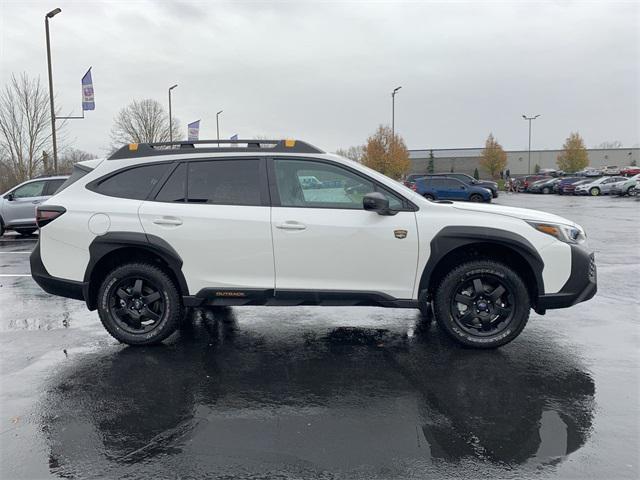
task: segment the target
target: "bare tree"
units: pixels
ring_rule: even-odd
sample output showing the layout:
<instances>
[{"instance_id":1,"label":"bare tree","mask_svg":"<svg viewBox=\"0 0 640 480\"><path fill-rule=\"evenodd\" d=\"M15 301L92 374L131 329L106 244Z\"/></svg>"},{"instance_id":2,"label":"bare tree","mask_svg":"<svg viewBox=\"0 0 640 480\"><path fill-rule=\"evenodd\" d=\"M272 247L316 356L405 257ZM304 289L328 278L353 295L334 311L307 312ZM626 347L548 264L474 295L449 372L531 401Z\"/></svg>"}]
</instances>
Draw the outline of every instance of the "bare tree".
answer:
<instances>
[{"instance_id":1,"label":"bare tree","mask_svg":"<svg viewBox=\"0 0 640 480\"><path fill-rule=\"evenodd\" d=\"M160 103L152 99L134 100L134 101L119 112L115 118L111 133L111 138L114 148L118 148L124 144L135 143L165 142L170 140L169 129L169 117ZM172 119L173 140L181 140L181 135L177 120Z\"/></svg>"},{"instance_id":2,"label":"bare tree","mask_svg":"<svg viewBox=\"0 0 640 480\"><path fill-rule=\"evenodd\" d=\"M31 79L24 73L17 77L13 74L11 79L0 92L0 162L4 171L11 176L11 181L15 183L29 179L44 169L48 169L49 165L43 165L49 156L42 153L49 151L51 134L50 127L50 115L48 95L41 84L39 78Z\"/></svg>"},{"instance_id":3,"label":"bare tree","mask_svg":"<svg viewBox=\"0 0 640 480\"><path fill-rule=\"evenodd\" d=\"M359 145L357 146L351 146L346 149L339 148L335 153L336 154L352 160L356 162L361 162L364 152L364 145Z\"/></svg>"},{"instance_id":4,"label":"bare tree","mask_svg":"<svg viewBox=\"0 0 640 480\"><path fill-rule=\"evenodd\" d=\"M65 150L62 156L58 162L58 172L62 174L70 174L75 164L82 161L98 158L98 156L92 153L77 149L73 148L68 148L70 149Z\"/></svg>"},{"instance_id":5,"label":"bare tree","mask_svg":"<svg viewBox=\"0 0 640 480\"><path fill-rule=\"evenodd\" d=\"M598 145L597 145L593 148L604 149L610 149L623 148L623 145L621 141L617 140L612 140L614 141L607 141L603 142Z\"/></svg>"}]
</instances>

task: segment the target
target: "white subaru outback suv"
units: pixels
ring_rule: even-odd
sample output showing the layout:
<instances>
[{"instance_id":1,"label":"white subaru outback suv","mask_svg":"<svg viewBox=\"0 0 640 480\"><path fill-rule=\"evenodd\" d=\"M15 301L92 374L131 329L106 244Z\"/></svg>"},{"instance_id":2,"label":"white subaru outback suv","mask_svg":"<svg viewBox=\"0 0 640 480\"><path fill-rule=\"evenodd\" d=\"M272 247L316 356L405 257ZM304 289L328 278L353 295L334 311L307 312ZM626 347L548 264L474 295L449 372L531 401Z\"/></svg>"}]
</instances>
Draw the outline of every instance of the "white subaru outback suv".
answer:
<instances>
[{"instance_id":1,"label":"white subaru outback suv","mask_svg":"<svg viewBox=\"0 0 640 480\"><path fill-rule=\"evenodd\" d=\"M490 205L428 201L399 183L359 164L297 140L227 140L126 145L107 159L82 162L62 190L37 208L40 239L31 257L32 278L48 293L84 300L91 311L97 309L104 327L119 341L136 346L161 342L177 329L187 307L233 305L349 305L432 309L438 323L456 342L481 348L497 347L514 339L523 330L532 308L542 315L547 309L567 307L592 298L596 291L596 271L593 254L586 249L584 229L567 219L539 211Z\"/></svg>"}]
</instances>

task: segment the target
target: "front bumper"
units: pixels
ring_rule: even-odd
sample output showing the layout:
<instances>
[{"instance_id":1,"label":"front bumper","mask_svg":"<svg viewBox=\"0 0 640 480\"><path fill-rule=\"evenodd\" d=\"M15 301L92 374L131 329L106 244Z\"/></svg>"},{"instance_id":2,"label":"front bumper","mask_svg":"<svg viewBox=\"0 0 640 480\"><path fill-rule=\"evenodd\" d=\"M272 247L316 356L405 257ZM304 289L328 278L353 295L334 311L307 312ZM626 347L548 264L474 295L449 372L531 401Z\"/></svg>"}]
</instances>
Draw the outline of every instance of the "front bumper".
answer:
<instances>
[{"instance_id":1,"label":"front bumper","mask_svg":"<svg viewBox=\"0 0 640 480\"><path fill-rule=\"evenodd\" d=\"M577 245L571 245L571 273L569 278L565 284L559 292L551 294L543 294L538 297L535 308L536 312L542 314L548 309L553 309L566 308L581 302L591 299L597 292L597 271L595 261L594 254Z\"/></svg>"},{"instance_id":2,"label":"front bumper","mask_svg":"<svg viewBox=\"0 0 640 480\"><path fill-rule=\"evenodd\" d=\"M48 293L59 296L80 300L85 300L85 294L88 290L88 283L69 280L51 276L46 269L42 261L40 251L40 239L36 245L30 256L30 264L32 277L41 288Z\"/></svg>"}]
</instances>

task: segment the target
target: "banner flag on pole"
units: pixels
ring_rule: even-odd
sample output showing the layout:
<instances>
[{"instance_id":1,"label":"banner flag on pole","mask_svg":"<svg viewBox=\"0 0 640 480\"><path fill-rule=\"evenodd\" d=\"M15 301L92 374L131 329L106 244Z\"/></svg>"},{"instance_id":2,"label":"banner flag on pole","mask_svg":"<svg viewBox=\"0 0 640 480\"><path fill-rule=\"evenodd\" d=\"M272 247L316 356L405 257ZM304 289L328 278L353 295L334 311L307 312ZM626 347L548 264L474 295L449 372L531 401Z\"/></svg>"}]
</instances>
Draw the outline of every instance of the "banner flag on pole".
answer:
<instances>
[{"instance_id":1,"label":"banner flag on pole","mask_svg":"<svg viewBox=\"0 0 640 480\"><path fill-rule=\"evenodd\" d=\"M188 140L193 141L197 140L199 139L199 135L200 119L189 124L188 125Z\"/></svg>"},{"instance_id":2,"label":"banner flag on pole","mask_svg":"<svg viewBox=\"0 0 640 480\"><path fill-rule=\"evenodd\" d=\"M95 110L95 104L93 84L92 81L91 66L82 78L82 107L83 111L91 110Z\"/></svg>"},{"instance_id":3,"label":"banner flag on pole","mask_svg":"<svg viewBox=\"0 0 640 480\"><path fill-rule=\"evenodd\" d=\"M230 140L237 140L238 138L238 134L234 134L234 135L230 137Z\"/></svg>"}]
</instances>

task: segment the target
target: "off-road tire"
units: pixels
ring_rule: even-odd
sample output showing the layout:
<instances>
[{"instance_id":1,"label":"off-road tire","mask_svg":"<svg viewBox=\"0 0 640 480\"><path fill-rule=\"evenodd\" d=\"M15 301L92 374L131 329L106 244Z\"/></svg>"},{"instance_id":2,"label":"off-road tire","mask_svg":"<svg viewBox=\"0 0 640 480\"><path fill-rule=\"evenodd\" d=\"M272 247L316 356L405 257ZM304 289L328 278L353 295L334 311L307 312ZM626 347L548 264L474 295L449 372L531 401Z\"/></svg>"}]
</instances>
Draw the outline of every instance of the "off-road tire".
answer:
<instances>
[{"instance_id":1,"label":"off-road tire","mask_svg":"<svg viewBox=\"0 0 640 480\"><path fill-rule=\"evenodd\" d=\"M147 263L129 263L116 268L106 275L99 289L97 300L98 310L101 321L106 330L117 340L128 345L150 345L160 343L177 330L184 315L184 309L181 296L172 279L158 266ZM162 313L152 330L142 333L132 333L121 326L122 322L117 320L113 312L117 308L114 304L116 297L116 290L121 281L130 278L139 278L153 285L161 296L160 300L164 303Z\"/></svg>"},{"instance_id":2,"label":"off-road tire","mask_svg":"<svg viewBox=\"0 0 640 480\"><path fill-rule=\"evenodd\" d=\"M531 302L527 288L520 276L513 270L507 266L494 260L487 259L466 262L456 267L445 276L437 288L434 301L435 317L440 327L453 339L464 346L484 349L495 348L507 344L518 336L525 326L529 317ZM480 276L504 285L513 301L511 308L513 314L500 331L494 335L488 334L484 336L474 335L462 329L454 317L455 313L452 306L460 288L472 279Z\"/></svg>"}]
</instances>

